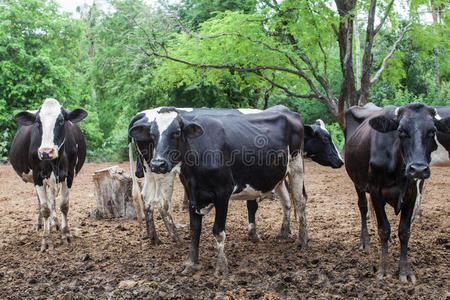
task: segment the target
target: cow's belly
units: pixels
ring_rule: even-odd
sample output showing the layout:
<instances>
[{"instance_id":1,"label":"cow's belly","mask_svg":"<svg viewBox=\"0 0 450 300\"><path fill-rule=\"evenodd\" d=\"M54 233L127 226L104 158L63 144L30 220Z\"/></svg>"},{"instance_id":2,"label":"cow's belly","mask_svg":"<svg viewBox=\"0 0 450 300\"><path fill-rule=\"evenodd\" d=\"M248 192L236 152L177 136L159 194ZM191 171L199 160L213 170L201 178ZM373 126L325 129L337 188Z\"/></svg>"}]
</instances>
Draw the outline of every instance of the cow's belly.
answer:
<instances>
[{"instance_id":1,"label":"cow's belly","mask_svg":"<svg viewBox=\"0 0 450 300\"><path fill-rule=\"evenodd\" d=\"M273 191L265 192L260 191L252 187L248 184L247 183L246 187L239 192L233 192L233 193L230 198L230 200L251 200L255 199L260 198L262 199L273 195ZM235 191L239 190L238 189L237 185L234 189Z\"/></svg>"}]
</instances>

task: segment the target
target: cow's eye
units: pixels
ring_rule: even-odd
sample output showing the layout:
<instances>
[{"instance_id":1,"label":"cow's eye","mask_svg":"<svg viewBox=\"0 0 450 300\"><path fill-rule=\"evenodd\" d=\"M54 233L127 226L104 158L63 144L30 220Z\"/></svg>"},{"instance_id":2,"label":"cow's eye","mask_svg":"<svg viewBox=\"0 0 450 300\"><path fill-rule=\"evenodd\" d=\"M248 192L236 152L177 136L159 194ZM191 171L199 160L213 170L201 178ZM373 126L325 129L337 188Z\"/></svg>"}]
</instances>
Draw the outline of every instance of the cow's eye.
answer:
<instances>
[{"instance_id":1,"label":"cow's eye","mask_svg":"<svg viewBox=\"0 0 450 300\"><path fill-rule=\"evenodd\" d=\"M60 119L58 123L58 124L62 126L64 123L64 119Z\"/></svg>"},{"instance_id":2,"label":"cow's eye","mask_svg":"<svg viewBox=\"0 0 450 300\"><path fill-rule=\"evenodd\" d=\"M399 133L399 137L401 138L405 138L409 137L408 133L403 129L401 127L398 131Z\"/></svg>"},{"instance_id":3,"label":"cow's eye","mask_svg":"<svg viewBox=\"0 0 450 300\"><path fill-rule=\"evenodd\" d=\"M175 131L172 135L173 138L179 138L181 134L181 132L179 131Z\"/></svg>"}]
</instances>

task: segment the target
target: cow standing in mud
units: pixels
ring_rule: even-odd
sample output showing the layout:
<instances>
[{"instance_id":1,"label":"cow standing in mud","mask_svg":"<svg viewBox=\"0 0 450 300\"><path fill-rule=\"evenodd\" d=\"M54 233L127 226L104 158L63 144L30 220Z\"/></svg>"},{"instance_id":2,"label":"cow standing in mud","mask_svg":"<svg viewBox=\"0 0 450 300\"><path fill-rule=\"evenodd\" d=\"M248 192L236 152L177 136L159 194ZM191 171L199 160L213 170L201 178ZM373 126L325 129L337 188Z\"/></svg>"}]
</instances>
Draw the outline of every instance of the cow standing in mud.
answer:
<instances>
[{"instance_id":1,"label":"cow standing in mud","mask_svg":"<svg viewBox=\"0 0 450 300\"><path fill-rule=\"evenodd\" d=\"M378 272L379 277L387 276L387 264L388 242L391 232L390 225L385 212L386 202L394 208L396 214L401 214L398 232L400 245L399 279L406 282L409 278L412 282L417 281L407 259L407 250L410 233L411 221L420 205L423 182L431 175L429 166L432 151L436 150L436 131L449 134L450 118L442 119L435 109L419 103L415 103L399 107L389 106L382 109L368 117L357 127L346 130L345 158L347 171L355 186L358 196L358 204L361 214L362 225L361 236L361 248L369 248L369 237L367 229L367 199L365 193L370 193L373 207L376 215L381 246L380 266Z\"/></svg>"},{"instance_id":2,"label":"cow standing in mud","mask_svg":"<svg viewBox=\"0 0 450 300\"><path fill-rule=\"evenodd\" d=\"M299 114L291 112L286 107L276 106L258 114L217 116L199 115L189 121L183 118L176 109L159 110L160 118L165 120L165 126L148 126L136 124L129 130L129 135L138 140L157 140L154 154L149 166L153 173L166 174L172 172L175 167L181 166L180 177L187 193L190 205L189 209L190 217L191 245L184 273L190 273L198 267L198 251L202 218L214 205L216 214L213 231L219 250L216 269L216 274L227 273L227 262L224 250L225 242L225 225L229 200L234 198L239 199L256 199L276 190L288 175L291 198L298 214L299 228L299 248L307 248L307 238L305 208L306 204L303 195L303 139L304 131L302 119Z\"/></svg>"},{"instance_id":3,"label":"cow standing in mud","mask_svg":"<svg viewBox=\"0 0 450 300\"><path fill-rule=\"evenodd\" d=\"M70 233L67 219L69 207L69 192L74 178L84 163L86 152L86 145L81 130L76 124L87 116L86 110L78 109L68 112L56 99L46 99L37 111L24 111L19 113L14 117L19 127L11 146L10 153L10 161L17 174L26 182L33 182L39 200L40 216L43 220L43 231L41 251L53 248L50 232L52 225L58 226L55 208L55 199L61 189L61 195L59 205L62 214L61 231L62 240L66 243L70 242Z\"/></svg>"},{"instance_id":4,"label":"cow standing in mud","mask_svg":"<svg viewBox=\"0 0 450 300\"><path fill-rule=\"evenodd\" d=\"M134 165L132 146L132 138L130 135L128 141L130 160L130 167L133 179L133 199L138 211L144 210L144 213L137 214L139 219L143 214L146 220L148 236L152 244L159 244L160 242L154 226L153 213L156 207L160 213L172 240L179 241L178 235L171 214L171 202L174 179L180 168L175 168L167 174L157 174L151 171L149 166L153 156L153 152L158 141L157 139L145 140L134 139L137 155L136 172L133 171ZM318 120L310 125L305 125L305 155L322 165L337 168L342 166L343 162L322 120ZM218 116L252 114L261 113L263 110L253 109L224 109L194 108L176 108L181 116L187 120L191 120L196 116L204 114ZM129 129L135 126L140 126L164 128L164 115L158 114L168 108L156 108L138 113L130 122ZM278 237L287 238L290 233L290 211L291 203L286 185L282 183L279 187L278 197L282 206L283 216L282 228ZM255 242L260 240L256 229L255 216L258 207L257 200L247 200L248 218L248 229L249 239ZM140 178L144 177L144 186L141 193L134 174ZM185 194L184 205L188 209L188 202Z\"/></svg>"}]
</instances>

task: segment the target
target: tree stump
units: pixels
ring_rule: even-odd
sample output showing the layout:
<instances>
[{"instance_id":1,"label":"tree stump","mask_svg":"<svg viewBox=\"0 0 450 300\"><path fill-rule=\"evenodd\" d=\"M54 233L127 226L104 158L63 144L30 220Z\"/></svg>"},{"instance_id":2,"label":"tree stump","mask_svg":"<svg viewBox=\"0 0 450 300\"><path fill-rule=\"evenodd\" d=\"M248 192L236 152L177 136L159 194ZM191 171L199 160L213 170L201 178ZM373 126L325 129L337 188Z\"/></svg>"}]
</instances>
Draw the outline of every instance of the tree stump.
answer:
<instances>
[{"instance_id":1,"label":"tree stump","mask_svg":"<svg viewBox=\"0 0 450 300\"><path fill-rule=\"evenodd\" d=\"M93 177L94 187L94 192L96 200L97 208L91 212L91 216L99 218L112 218L121 217L127 219L136 219L136 210L133 203L132 190L132 180L131 176L118 166L114 166L106 168L94 172Z\"/></svg>"}]
</instances>

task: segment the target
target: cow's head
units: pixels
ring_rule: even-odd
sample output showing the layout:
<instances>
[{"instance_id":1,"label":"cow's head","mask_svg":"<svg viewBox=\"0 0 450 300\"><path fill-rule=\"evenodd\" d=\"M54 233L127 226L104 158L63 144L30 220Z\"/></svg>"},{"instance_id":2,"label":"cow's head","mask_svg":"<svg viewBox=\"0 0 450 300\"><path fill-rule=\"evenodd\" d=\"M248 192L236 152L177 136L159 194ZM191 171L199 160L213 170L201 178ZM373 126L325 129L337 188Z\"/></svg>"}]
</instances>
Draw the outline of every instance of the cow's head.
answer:
<instances>
[{"instance_id":1,"label":"cow's head","mask_svg":"<svg viewBox=\"0 0 450 300\"><path fill-rule=\"evenodd\" d=\"M87 116L87 112L82 109L76 109L70 112L68 112L56 99L46 99L44 102L36 112L30 111L24 111L19 113L15 116L15 120L19 125L28 126L35 126L39 135L33 138L40 139L40 145L37 151L38 158L41 160L52 160L58 158L60 150L64 144L65 140L65 123L69 121L76 123L82 120Z\"/></svg>"},{"instance_id":2,"label":"cow's head","mask_svg":"<svg viewBox=\"0 0 450 300\"><path fill-rule=\"evenodd\" d=\"M152 172L164 174L169 172L180 162L182 158L181 154L183 149L183 146L187 139L197 137L203 134L203 129L199 124L185 120L180 116L178 111L174 108L161 108L152 118L152 122L139 122L129 129L129 135L138 141L147 141L153 143L155 148L154 155L150 163L150 168Z\"/></svg>"},{"instance_id":3,"label":"cow's head","mask_svg":"<svg viewBox=\"0 0 450 300\"><path fill-rule=\"evenodd\" d=\"M325 125L323 121L319 119L314 124L310 125L305 125L304 149L306 156L311 158L314 161L324 166L330 166L333 168L340 168L344 163L336 147L333 142L329 133L325 127Z\"/></svg>"},{"instance_id":4,"label":"cow's head","mask_svg":"<svg viewBox=\"0 0 450 300\"><path fill-rule=\"evenodd\" d=\"M390 116L380 115L369 120L370 126L380 132L385 133L395 131L397 132L399 140L401 155L405 165L405 175L414 179L427 179L430 175L430 170L429 166L431 152L436 150L437 146L435 140L436 131L440 131L446 133L450 133L450 118L442 119L437 113L435 109L426 106L420 103L413 103L397 108L394 114Z\"/></svg>"}]
</instances>

